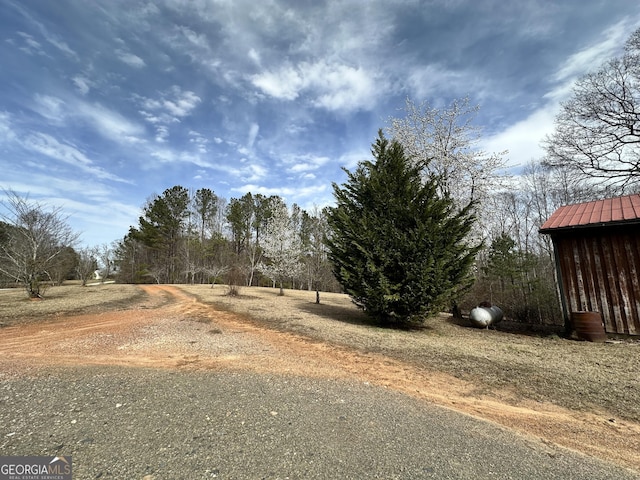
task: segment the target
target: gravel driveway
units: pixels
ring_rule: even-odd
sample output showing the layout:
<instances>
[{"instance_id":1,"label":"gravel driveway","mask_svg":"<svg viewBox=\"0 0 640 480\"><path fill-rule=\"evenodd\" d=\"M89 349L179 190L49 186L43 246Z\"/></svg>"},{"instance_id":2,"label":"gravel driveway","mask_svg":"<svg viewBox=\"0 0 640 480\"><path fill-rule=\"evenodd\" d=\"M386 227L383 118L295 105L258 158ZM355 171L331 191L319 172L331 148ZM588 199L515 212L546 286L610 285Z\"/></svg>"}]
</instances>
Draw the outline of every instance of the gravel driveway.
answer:
<instances>
[{"instance_id":1,"label":"gravel driveway","mask_svg":"<svg viewBox=\"0 0 640 480\"><path fill-rule=\"evenodd\" d=\"M212 371L189 371L119 367L87 366L44 369L31 376L0 374L0 455L73 455L74 479L350 479L378 478L383 479L636 479L640 476L589 457L523 437L485 422L364 382Z\"/></svg>"}]
</instances>

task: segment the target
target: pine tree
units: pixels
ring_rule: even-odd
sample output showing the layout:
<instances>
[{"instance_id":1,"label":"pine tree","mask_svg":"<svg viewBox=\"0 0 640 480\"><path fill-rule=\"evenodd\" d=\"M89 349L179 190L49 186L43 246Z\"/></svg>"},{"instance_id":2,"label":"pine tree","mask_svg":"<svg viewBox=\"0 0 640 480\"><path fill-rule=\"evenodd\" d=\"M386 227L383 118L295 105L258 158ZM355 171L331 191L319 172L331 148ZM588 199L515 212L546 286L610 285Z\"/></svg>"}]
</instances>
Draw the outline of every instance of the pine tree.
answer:
<instances>
[{"instance_id":1,"label":"pine tree","mask_svg":"<svg viewBox=\"0 0 640 480\"><path fill-rule=\"evenodd\" d=\"M469 246L466 240L474 221L471 204L460 210L456 208L452 199L438 194L438 179L434 176L424 179L419 168L415 166L405 154L402 146L397 141L389 142L381 131L372 149L374 161L361 162L353 173L346 170L348 181L341 187L333 185L337 206L330 209L328 218L331 234L327 242L335 276L356 304L384 323L422 322L426 315L436 313L448 305L470 282L469 270L479 246Z\"/></svg>"},{"instance_id":2,"label":"pine tree","mask_svg":"<svg viewBox=\"0 0 640 480\"><path fill-rule=\"evenodd\" d=\"M164 191L162 196L157 196L145 207L143 216L139 217L139 228L130 230L134 240L141 242L156 254L156 258L149 267L157 282L174 283L179 280L179 246L183 238L188 216L189 192L185 187L175 186Z\"/></svg>"}]
</instances>

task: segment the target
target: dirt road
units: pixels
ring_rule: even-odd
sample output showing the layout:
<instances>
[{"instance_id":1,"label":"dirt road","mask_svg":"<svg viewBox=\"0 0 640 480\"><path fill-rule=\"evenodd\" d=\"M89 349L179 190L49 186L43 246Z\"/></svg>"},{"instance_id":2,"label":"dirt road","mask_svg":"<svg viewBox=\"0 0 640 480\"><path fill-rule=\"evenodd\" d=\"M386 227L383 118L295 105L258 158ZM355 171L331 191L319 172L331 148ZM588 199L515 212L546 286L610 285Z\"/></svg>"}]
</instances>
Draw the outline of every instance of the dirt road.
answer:
<instances>
[{"instance_id":1,"label":"dirt road","mask_svg":"<svg viewBox=\"0 0 640 480\"><path fill-rule=\"evenodd\" d=\"M294 334L272 330L234 314L213 309L173 286L144 286L149 300L135 309L76 316L52 321L2 328L0 347L0 371L7 375L37 374L40 368L61 365L109 365L166 369L249 371L254 373L287 374L301 377L355 379L386 387L417 398L488 420L528 435L640 471L640 424L610 419L606 414L575 412L544 403L523 401L516 407L505 402L508 392L486 396L474 385L444 374L426 371L381 355L361 352L316 341Z\"/></svg>"}]
</instances>

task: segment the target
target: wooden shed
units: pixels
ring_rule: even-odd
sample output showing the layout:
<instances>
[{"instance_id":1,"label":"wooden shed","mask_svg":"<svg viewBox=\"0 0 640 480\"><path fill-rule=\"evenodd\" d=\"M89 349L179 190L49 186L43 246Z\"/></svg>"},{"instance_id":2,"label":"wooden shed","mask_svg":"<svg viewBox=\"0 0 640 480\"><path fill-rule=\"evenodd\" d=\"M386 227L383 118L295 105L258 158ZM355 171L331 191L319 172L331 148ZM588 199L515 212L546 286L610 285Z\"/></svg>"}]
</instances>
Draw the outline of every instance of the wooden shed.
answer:
<instances>
[{"instance_id":1,"label":"wooden shed","mask_svg":"<svg viewBox=\"0 0 640 480\"><path fill-rule=\"evenodd\" d=\"M542 226L539 233L551 235L554 247L556 264L560 280L562 305L566 322L570 317L572 311L596 311L601 313L607 333L617 334L640 335L640 194L625 196L560 207Z\"/></svg>"}]
</instances>

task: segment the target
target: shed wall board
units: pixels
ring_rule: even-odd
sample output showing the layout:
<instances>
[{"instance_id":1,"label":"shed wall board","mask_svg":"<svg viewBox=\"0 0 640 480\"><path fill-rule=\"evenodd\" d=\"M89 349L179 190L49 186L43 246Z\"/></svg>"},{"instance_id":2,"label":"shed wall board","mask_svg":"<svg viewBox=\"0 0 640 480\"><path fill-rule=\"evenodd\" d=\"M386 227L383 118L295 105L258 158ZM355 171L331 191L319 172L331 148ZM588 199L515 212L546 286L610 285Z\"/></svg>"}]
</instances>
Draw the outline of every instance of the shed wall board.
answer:
<instances>
[{"instance_id":1,"label":"shed wall board","mask_svg":"<svg viewBox=\"0 0 640 480\"><path fill-rule=\"evenodd\" d=\"M640 273L640 227L635 225L627 228L603 228L583 229L567 232L555 232L551 234L559 263L566 310L565 315L569 316L571 312L584 310L600 312L603 317L606 333L640 335L640 281L638 277Z\"/></svg>"}]
</instances>

